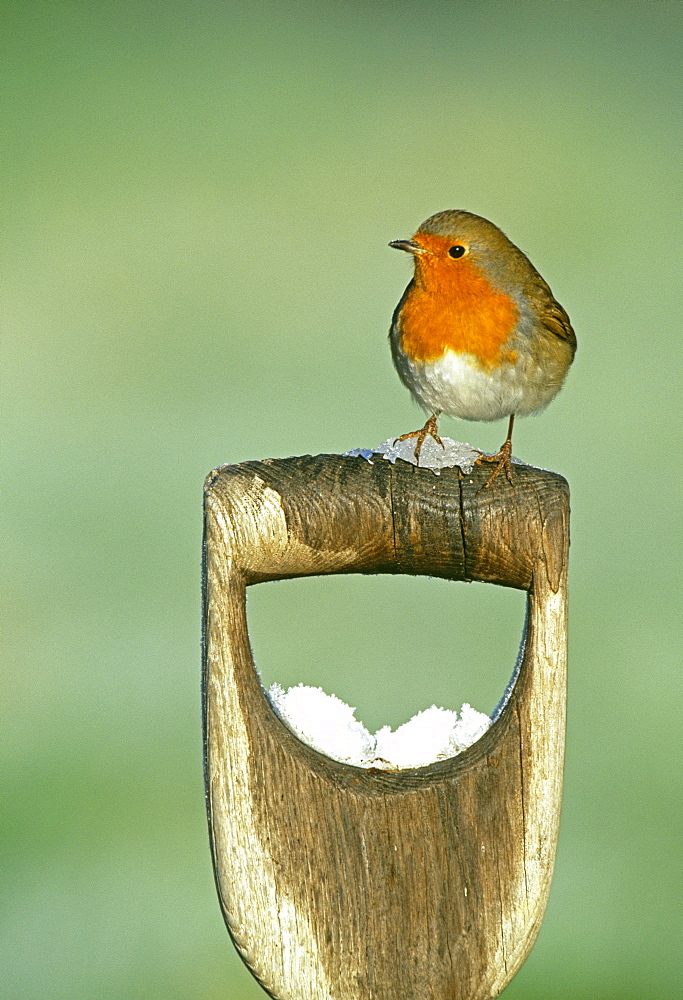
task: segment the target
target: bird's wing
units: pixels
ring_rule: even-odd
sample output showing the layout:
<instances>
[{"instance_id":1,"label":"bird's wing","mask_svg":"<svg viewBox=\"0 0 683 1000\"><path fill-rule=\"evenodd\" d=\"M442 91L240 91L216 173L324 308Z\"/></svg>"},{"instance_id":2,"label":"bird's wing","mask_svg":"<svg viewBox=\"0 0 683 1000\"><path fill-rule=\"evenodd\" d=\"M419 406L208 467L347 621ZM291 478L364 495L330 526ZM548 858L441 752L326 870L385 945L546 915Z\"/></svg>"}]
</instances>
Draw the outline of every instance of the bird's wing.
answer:
<instances>
[{"instance_id":1,"label":"bird's wing","mask_svg":"<svg viewBox=\"0 0 683 1000\"><path fill-rule=\"evenodd\" d=\"M543 326L551 333L567 343L574 354L576 350L577 341L567 312L554 297L549 286L539 275L540 281L535 282L534 289L535 296L541 307L539 313Z\"/></svg>"}]
</instances>

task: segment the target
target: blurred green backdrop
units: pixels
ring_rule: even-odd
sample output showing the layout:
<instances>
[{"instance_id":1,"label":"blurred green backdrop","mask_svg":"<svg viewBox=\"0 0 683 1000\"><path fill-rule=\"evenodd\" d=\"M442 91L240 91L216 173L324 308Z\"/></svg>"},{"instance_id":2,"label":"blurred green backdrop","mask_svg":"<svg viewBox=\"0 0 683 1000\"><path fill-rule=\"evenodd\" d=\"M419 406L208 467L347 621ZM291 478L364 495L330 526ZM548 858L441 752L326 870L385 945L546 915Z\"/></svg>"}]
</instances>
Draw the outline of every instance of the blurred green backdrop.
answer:
<instances>
[{"instance_id":1,"label":"blurred green backdrop","mask_svg":"<svg viewBox=\"0 0 683 1000\"><path fill-rule=\"evenodd\" d=\"M565 390L544 415L518 424L515 454L568 476L573 493L570 692L566 787L556 878L539 943L506 994L511 998L668 998L675 992L680 862L675 839L681 780L673 523L679 448L673 445L680 266L680 13L668 2L166 2L5 2L0 7L4 85L3 222L3 512L6 586L2 695L2 995L11 998L140 998L242 1000L264 996L232 950L214 893L203 805L199 693L201 481L215 465L254 458L347 450L413 428L418 416L390 363L386 335L392 310L409 278L410 262L386 248L436 210L460 206L492 218L529 254L572 317L580 348ZM264 586L249 593L256 656L267 680L316 682L352 702L368 725L397 724L431 703L492 709L512 668L523 617L521 594L426 580L350 578ZM492 450L502 442L504 426L445 422L444 432Z\"/></svg>"}]
</instances>

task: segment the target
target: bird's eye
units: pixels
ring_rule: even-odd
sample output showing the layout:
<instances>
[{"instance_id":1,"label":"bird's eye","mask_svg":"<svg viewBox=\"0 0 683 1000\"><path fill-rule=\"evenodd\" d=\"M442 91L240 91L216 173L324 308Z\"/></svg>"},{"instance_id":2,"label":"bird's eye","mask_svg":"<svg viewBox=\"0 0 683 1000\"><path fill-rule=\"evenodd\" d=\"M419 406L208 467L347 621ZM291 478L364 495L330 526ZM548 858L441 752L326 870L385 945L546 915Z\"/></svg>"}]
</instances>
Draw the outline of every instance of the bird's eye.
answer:
<instances>
[{"instance_id":1,"label":"bird's eye","mask_svg":"<svg viewBox=\"0 0 683 1000\"><path fill-rule=\"evenodd\" d=\"M452 258L459 258L463 256L466 252L466 248L462 245L455 245L449 248L448 253Z\"/></svg>"}]
</instances>

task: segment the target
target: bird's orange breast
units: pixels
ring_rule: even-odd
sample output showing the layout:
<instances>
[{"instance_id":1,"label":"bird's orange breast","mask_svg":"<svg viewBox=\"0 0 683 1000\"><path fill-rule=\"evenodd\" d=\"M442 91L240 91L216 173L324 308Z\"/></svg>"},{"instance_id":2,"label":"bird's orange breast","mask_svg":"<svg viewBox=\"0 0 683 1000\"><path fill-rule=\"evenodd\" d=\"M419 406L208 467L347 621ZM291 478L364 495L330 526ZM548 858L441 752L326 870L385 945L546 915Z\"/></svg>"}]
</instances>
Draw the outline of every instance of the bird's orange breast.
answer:
<instances>
[{"instance_id":1,"label":"bird's orange breast","mask_svg":"<svg viewBox=\"0 0 683 1000\"><path fill-rule=\"evenodd\" d=\"M414 283L404 302L398 319L401 349L412 360L423 363L438 360L449 349L455 353L466 352L476 357L484 367L491 369L505 362L515 363L516 352L502 350L517 324L519 312L515 302L506 294L493 288L485 276L474 262L466 258L455 261L426 254L417 259Z\"/></svg>"}]
</instances>

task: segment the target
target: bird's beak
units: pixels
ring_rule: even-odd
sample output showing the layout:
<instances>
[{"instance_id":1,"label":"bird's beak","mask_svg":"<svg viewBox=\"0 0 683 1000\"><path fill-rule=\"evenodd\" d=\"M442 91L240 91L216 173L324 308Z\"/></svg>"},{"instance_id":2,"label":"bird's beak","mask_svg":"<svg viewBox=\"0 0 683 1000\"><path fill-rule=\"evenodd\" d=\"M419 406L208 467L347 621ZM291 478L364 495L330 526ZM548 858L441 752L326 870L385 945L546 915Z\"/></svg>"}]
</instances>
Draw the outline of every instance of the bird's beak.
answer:
<instances>
[{"instance_id":1,"label":"bird's beak","mask_svg":"<svg viewBox=\"0 0 683 1000\"><path fill-rule=\"evenodd\" d=\"M420 246L413 240L397 240L389 243L388 245L393 248L399 249L417 255L423 254L429 252Z\"/></svg>"}]
</instances>

